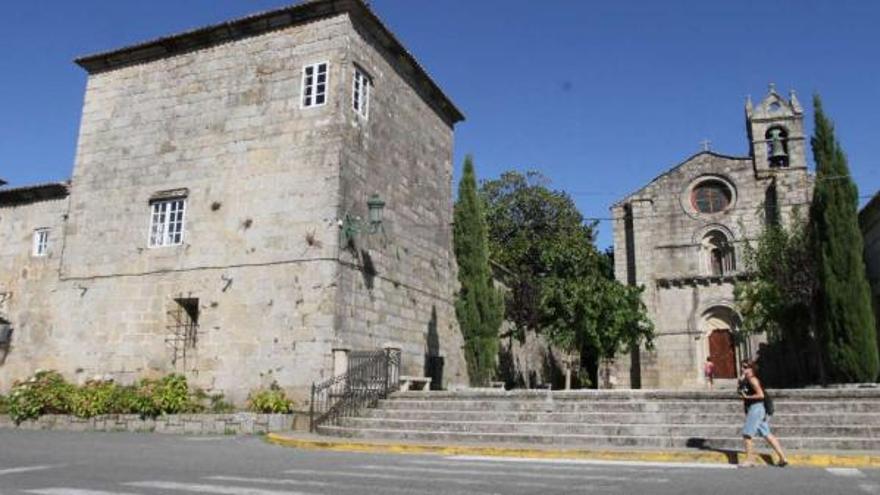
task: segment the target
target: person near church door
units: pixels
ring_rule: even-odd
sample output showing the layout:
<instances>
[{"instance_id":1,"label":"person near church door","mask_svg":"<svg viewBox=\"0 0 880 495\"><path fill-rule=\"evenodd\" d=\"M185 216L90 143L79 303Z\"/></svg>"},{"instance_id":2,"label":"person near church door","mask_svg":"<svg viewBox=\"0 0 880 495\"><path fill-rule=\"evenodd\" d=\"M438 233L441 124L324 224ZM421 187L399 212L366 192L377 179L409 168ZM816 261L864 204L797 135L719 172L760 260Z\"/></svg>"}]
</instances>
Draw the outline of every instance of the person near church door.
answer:
<instances>
[{"instance_id":1,"label":"person near church door","mask_svg":"<svg viewBox=\"0 0 880 495\"><path fill-rule=\"evenodd\" d=\"M739 394L743 400L746 417L742 432L746 456L745 461L740 465L744 467L755 467L755 457L753 439L756 436L762 437L768 442L779 458L776 465L783 468L789 464L779 441L770 431L767 411L765 407L766 394L756 374L755 362L746 359L742 363L742 373L738 386Z\"/></svg>"},{"instance_id":2,"label":"person near church door","mask_svg":"<svg viewBox=\"0 0 880 495\"><path fill-rule=\"evenodd\" d=\"M713 388L714 384L715 370L715 366L713 361L711 357L707 357L703 370L707 385L710 390Z\"/></svg>"}]
</instances>

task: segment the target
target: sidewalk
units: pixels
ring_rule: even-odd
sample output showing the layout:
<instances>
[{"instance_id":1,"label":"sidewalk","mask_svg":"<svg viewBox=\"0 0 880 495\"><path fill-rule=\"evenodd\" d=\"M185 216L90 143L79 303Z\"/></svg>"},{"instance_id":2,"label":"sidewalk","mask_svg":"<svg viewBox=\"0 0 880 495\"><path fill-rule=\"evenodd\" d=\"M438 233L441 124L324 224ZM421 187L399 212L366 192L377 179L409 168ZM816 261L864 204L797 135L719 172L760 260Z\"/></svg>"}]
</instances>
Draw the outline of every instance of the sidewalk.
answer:
<instances>
[{"instance_id":1,"label":"sidewalk","mask_svg":"<svg viewBox=\"0 0 880 495\"><path fill-rule=\"evenodd\" d=\"M340 438L300 432L269 433L266 438L268 442L281 446L301 449L398 454L425 454L512 457L540 459L583 459L628 462L661 462L735 464L744 457L741 452L704 449L667 450L619 449L604 449L600 450L559 448L537 445L458 443L432 443ZM880 468L880 452L817 452L789 451L788 455L790 466L825 468L829 467ZM764 462L772 464L770 456L761 450Z\"/></svg>"}]
</instances>

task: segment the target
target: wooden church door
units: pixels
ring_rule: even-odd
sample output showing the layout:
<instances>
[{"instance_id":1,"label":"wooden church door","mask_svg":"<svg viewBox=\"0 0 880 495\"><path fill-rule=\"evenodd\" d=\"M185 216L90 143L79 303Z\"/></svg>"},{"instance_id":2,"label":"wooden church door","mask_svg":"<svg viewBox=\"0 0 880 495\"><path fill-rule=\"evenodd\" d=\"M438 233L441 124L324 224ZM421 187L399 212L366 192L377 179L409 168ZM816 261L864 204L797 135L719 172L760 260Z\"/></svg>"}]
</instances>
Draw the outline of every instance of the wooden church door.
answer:
<instances>
[{"instance_id":1,"label":"wooden church door","mask_svg":"<svg viewBox=\"0 0 880 495\"><path fill-rule=\"evenodd\" d=\"M723 379L732 379L737 377L736 372L735 348L732 333L726 329L717 329L710 334L709 343L710 357L715 366L715 377Z\"/></svg>"}]
</instances>

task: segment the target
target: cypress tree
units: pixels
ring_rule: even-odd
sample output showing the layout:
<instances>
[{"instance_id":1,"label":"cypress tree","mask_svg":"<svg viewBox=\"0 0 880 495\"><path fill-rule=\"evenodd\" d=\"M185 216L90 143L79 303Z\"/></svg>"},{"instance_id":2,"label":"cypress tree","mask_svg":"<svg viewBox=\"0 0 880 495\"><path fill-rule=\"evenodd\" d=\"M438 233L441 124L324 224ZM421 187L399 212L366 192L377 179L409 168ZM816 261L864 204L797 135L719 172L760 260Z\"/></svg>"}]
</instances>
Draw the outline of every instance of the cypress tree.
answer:
<instances>
[{"instance_id":1,"label":"cypress tree","mask_svg":"<svg viewBox=\"0 0 880 495\"><path fill-rule=\"evenodd\" d=\"M465 354L471 385L486 385L494 373L496 357L498 353L498 333L503 317L503 301L501 293L495 289L489 264L488 231L482 203L477 191L477 186L472 158L467 156L464 163L462 179L459 184L458 198L454 210L454 250L459 270L458 275L460 286L455 305L456 313L465 342Z\"/></svg>"},{"instance_id":2,"label":"cypress tree","mask_svg":"<svg viewBox=\"0 0 880 495\"><path fill-rule=\"evenodd\" d=\"M879 367L875 325L863 257L863 241L857 218L858 190L850 176L846 157L834 134L833 124L824 114L820 98L817 94L814 98L815 116L815 129L811 142L816 168L816 184L811 209L811 225L818 271L819 291L817 305L817 333L828 377L837 382L873 382L877 377Z\"/></svg>"}]
</instances>

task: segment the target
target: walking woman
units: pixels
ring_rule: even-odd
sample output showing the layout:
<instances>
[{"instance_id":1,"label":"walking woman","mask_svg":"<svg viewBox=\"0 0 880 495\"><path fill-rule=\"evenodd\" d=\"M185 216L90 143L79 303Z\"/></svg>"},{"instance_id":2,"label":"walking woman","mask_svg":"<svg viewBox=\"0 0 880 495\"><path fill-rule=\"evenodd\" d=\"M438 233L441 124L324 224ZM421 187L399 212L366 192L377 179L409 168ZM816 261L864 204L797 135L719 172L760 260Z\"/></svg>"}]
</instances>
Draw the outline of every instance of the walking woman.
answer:
<instances>
[{"instance_id":1,"label":"walking woman","mask_svg":"<svg viewBox=\"0 0 880 495\"><path fill-rule=\"evenodd\" d=\"M742 375L739 381L738 391L744 402L746 418L742 433L745 445L746 459L740 466L747 467L755 466L755 456L753 442L755 436L764 437L778 456L779 460L776 465L783 468L789 464L778 439L770 431L765 405L765 394L762 386L756 374L754 361L746 360L742 362Z\"/></svg>"}]
</instances>

